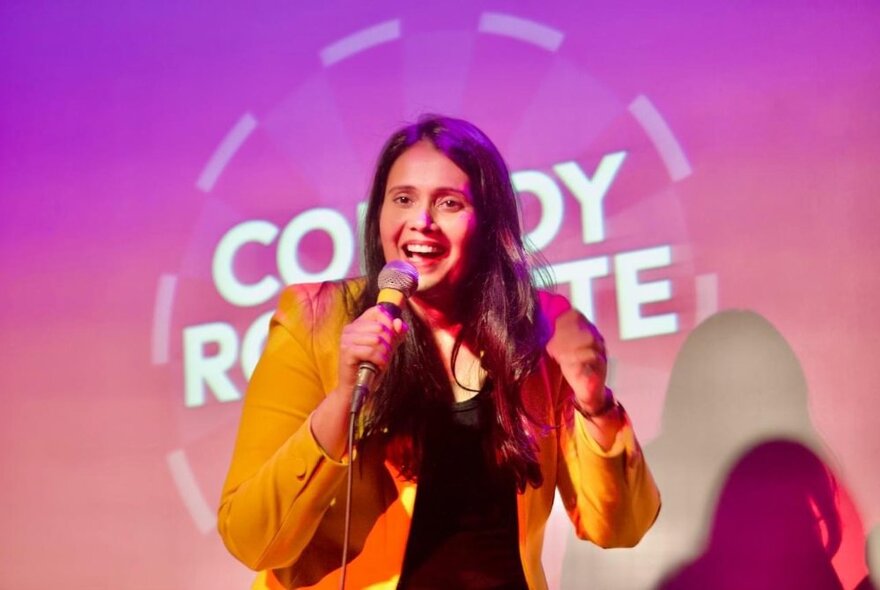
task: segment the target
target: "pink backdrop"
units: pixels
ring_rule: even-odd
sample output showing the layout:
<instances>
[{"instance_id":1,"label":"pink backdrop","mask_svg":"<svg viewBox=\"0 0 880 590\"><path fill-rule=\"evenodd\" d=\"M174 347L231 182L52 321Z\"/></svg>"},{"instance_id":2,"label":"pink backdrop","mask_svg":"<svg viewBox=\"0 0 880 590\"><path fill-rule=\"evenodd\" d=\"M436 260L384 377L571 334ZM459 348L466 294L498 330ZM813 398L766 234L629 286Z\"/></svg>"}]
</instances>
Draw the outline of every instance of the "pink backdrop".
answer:
<instances>
[{"instance_id":1,"label":"pink backdrop","mask_svg":"<svg viewBox=\"0 0 880 590\"><path fill-rule=\"evenodd\" d=\"M214 516L248 372L281 283L357 274L357 215L379 147L391 130L427 111L469 118L491 135L507 158L522 198L525 228L552 266L560 288L600 325L612 345L614 387L632 415L669 507L642 547L629 553L599 552L575 542L557 513L549 524L545 560L552 587L579 588L592 576L600 588L646 588L702 552L713 525L715 503L735 463L765 442L781 438L801 441L837 475L844 541L832 561L846 588L866 575L865 537L880 525L878 346L878 193L880 8L873 2L812 1L793 7L784 2L714 4L630 2L608 4L455 2L425 9L404 2L331 2L306 9L287 2L235 8L102 2L83 7L16 3L0 7L0 138L0 259L3 268L0 390L4 515L0 537L0 586L7 588L242 588L252 575L228 556L214 530Z\"/></svg>"}]
</instances>

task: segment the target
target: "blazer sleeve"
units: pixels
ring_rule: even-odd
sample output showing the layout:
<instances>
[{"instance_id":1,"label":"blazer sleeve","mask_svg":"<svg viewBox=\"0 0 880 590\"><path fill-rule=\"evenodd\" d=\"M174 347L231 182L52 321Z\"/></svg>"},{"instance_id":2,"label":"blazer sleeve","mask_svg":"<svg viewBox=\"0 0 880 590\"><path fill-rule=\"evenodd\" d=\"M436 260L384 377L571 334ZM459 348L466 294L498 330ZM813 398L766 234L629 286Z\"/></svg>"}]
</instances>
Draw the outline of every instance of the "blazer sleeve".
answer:
<instances>
[{"instance_id":1,"label":"blazer sleeve","mask_svg":"<svg viewBox=\"0 0 880 590\"><path fill-rule=\"evenodd\" d=\"M660 509L660 495L635 435L629 418L621 407L624 424L611 448L605 452L588 433L584 417L574 410L572 404L567 403L562 415L563 425L560 432L560 446L558 472L558 485L563 502L579 538L589 540L602 547L631 547L637 544L655 521Z\"/></svg>"},{"instance_id":2,"label":"blazer sleeve","mask_svg":"<svg viewBox=\"0 0 880 590\"><path fill-rule=\"evenodd\" d=\"M330 342L339 343L333 327L345 321L340 301L319 321L315 301L316 286L294 286L285 290L270 325L267 343L247 388L231 464L222 492L218 516L218 529L227 548L241 562L255 570L291 566L309 542L345 475L346 466L327 457L312 434L309 423L311 414L335 385L336 349L322 350Z\"/></svg>"},{"instance_id":3,"label":"blazer sleeve","mask_svg":"<svg viewBox=\"0 0 880 590\"><path fill-rule=\"evenodd\" d=\"M574 409L573 399L574 393L559 372L555 361L549 360L556 368L556 390L552 395L556 417L558 447L557 451L556 482L562 500L579 538L590 540L601 547L631 547L638 543L656 519L660 508L660 495L636 437L630 420L622 406L618 406L624 423L611 448L606 451L591 437L586 426L586 419ZM568 301L560 296L542 292L541 297L545 316L552 324L560 313L570 308Z\"/></svg>"}]
</instances>

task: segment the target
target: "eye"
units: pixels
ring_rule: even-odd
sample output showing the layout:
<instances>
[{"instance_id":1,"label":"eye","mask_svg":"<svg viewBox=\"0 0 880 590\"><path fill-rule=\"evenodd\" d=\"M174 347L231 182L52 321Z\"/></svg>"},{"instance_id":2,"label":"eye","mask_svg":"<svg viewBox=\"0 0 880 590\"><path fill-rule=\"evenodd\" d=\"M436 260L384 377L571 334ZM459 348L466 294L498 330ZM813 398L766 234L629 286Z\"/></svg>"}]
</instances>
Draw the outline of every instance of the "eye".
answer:
<instances>
[{"instance_id":1,"label":"eye","mask_svg":"<svg viewBox=\"0 0 880 590\"><path fill-rule=\"evenodd\" d=\"M441 210L455 212L462 210L465 206L461 199L453 197L441 197L435 204L436 207Z\"/></svg>"},{"instance_id":2,"label":"eye","mask_svg":"<svg viewBox=\"0 0 880 590\"><path fill-rule=\"evenodd\" d=\"M413 200L411 196L405 193L398 193L392 197L391 201L396 204L403 206L407 206L413 203Z\"/></svg>"}]
</instances>

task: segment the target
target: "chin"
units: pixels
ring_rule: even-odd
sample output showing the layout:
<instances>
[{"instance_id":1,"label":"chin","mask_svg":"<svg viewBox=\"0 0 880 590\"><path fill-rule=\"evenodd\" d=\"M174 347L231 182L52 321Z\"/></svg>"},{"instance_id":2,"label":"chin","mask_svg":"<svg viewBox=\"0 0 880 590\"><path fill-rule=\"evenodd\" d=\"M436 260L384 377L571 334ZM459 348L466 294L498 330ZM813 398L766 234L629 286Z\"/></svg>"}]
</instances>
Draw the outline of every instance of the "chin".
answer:
<instances>
[{"instance_id":1,"label":"chin","mask_svg":"<svg viewBox=\"0 0 880 590\"><path fill-rule=\"evenodd\" d=\"M437 301L441 300L445 298L452 299L455 297L457 284L449 279L449 277L442 277L437 279L432 279L419 284L416 293L420 296Z\"/></svg>"},{"instance_id":2,"label":"chin","mask_svg":"<svg viewBox=\"0 0 880 590\"><path fill-rule=\"evenodd\" d=\"M424 294L430 293L433 289L434 291L438 285L436 281L422 281L421 278L415 293Z\"/></svg>"}]
</instances>

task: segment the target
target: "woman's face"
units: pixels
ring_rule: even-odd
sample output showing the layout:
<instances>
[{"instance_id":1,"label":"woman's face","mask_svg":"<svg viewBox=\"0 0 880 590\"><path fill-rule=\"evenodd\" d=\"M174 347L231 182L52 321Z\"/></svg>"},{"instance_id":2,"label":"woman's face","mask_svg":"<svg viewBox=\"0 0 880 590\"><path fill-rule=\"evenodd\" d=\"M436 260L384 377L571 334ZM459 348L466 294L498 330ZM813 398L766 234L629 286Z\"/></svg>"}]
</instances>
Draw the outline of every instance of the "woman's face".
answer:
<instances>
[{"instance_id":1,"label":"woman's face","mask_svg":"<svg viewBox=\"0 0 880 590\"><path fill-rule=\"evenodd\" d=\"M408 149L393 163L388 176L379 222L381 244L386 262L393 260L404 260L413 264L419 273L418 293L425 295L451 294L463 276L466 264L469 242L477 224L468 176L461 169L428 141L423 139Z\"/></svg>"}]
</instances>

